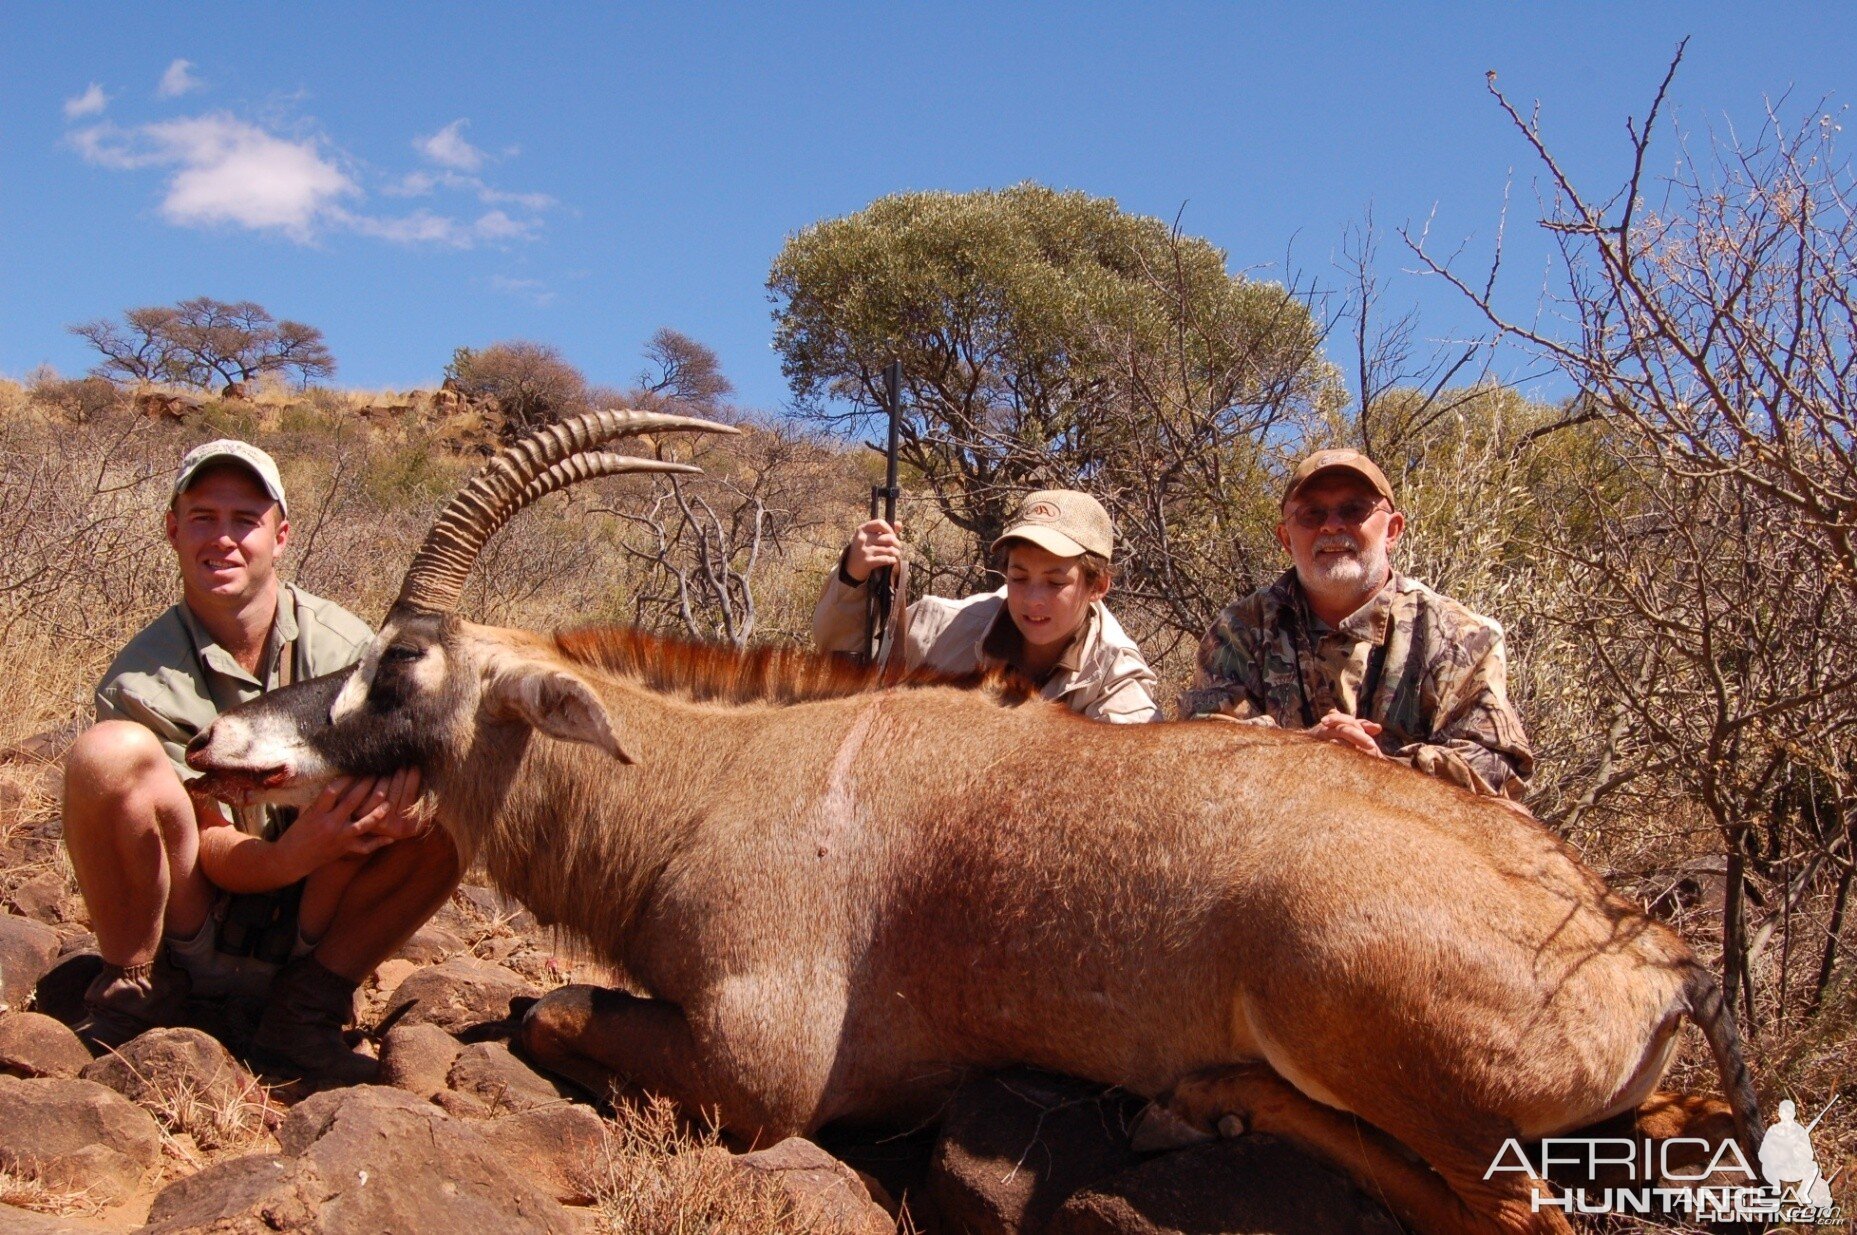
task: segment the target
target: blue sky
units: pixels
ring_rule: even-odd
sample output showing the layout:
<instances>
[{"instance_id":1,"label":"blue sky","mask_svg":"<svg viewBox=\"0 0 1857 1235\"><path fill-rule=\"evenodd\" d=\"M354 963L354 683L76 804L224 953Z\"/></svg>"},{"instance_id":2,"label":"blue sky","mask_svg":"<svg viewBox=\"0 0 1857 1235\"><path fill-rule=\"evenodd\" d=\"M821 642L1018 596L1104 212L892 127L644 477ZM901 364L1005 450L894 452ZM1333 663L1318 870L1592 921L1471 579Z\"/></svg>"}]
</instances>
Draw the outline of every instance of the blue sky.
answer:
<instances>
[{"instance_id":1,"label":"blue sky","mask_svg":"<svg viewBox=\"0 0 1857 1235\"><path fill-rule=\"evenodd\" d=\"M1485 252L1512 173L1518 211L1532 206L1535 168L1483 89L1487 69L1522 103L1540 100L1545 131L1577 176L1610 185L1625 174L1624 118L1642 115L1678 39L1693 36L1673 93L1679 118L1692 130L1758 127L1767 101L1789 94L1788 116L1849 101L1857 47L1857 7L1846 5L1041 5L699 6L239 5L9 5L0 86L0 373L18 378L42 362L76 374L92 361L67 324L197 295L250 300L322 328L341 365L338 385L406 387L434 382L454 347L520 337L555 343L596 382L624 383L639 371L642 342L666 324L714 346L746 405L776 409L785 401L763 285L770 262L789 233L897 190L1000 187L1027 179L1114 197L1127 209L1172 218L1228 250L1232 267L1281 278L1286 249L1305 275L1329 280L1340 236L1370 205L1383 228L1436 213L1432 233ZM1398 276L1408 261L1388 238L1389 301L1418 305L1427 337L1458 337L1477 323L1437 281ZM1526 309L1545 260L1524 215L1510 222L1511 302Z\"/></svg>"}]
</instances>

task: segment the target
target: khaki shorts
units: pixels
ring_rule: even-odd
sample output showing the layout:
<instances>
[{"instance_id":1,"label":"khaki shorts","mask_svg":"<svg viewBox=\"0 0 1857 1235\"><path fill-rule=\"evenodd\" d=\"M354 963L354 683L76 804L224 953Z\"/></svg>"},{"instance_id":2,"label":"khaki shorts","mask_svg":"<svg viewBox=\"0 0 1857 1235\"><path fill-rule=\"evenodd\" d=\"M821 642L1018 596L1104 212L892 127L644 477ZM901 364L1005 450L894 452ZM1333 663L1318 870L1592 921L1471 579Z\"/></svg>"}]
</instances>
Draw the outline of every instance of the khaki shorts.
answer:
<instances>
[{"instance_id":1,"label":"khaki shorts","mask_svg":"<svg viewBox=\"0 0 1857 1235\"><path fill-rule=\"evenodd\" d=\"M190 974L192 996L198 998L222 998L230 995L253 999L262 999L280 966L254 957L233 955L220 951L217 945L219 928L231 897L222 894L198 933L190 940L169 939L167 944L171 959ZM293 959L308 953L313 946L299 934L291 955Z\"/></svg>"}]
</instances>

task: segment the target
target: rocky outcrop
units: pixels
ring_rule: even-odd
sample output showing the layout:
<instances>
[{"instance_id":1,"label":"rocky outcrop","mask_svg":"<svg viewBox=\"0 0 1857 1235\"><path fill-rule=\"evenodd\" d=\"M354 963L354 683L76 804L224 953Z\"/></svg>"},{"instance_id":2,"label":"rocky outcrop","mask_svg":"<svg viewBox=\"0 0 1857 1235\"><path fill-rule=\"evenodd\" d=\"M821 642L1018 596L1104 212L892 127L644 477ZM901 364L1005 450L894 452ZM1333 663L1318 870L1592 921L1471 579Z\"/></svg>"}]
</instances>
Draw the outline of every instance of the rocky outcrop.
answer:
<instances>
[{"instance_id":1,"label":"rocky outcrop","mask_svg":"<svg viewBox=\"0 0 1857 1235\"><path fill-rule=\"evenodd\" d=\"M0 1073L21 1078L47 1077L69 1079L76 1078L92 1061L90 1053L67 1026L50 1017L35 1012L0 1014Z\"/></svg>"},{"instance_id":2,"label":"rocky outcrop","mask_svg":"<svg viewBox=\"0 0 1857 1235\"><path fill-rule=\"evenodd\" d=\"M251 1099L258 1093L257 1082L217 1039L200 1030L191 1028L157 1028L142 1034L84 1067L83 1079L95 1081L148 1108L178 1095L211 1108L226 1109Z\"/></svg>"},{"instance_id":3,"label":"rocky outcrop","mask_svg":"<svg viewBox=\"0 0 1857 1235\"><path fill-rule=\"evenodd\" d=\"M160 1155L160 1131L152 1116L117 1093L95 1082L78 1079L0 1077L0 1166L54 1187L88 1192L95 1200L114 1201L132 1194Z\"/></svg>"},{"instance_id":4,"label":"rocky outcrop","mask_svg":"<svg viewBox=\"0 0 1857 1235\"><path fill-rule=\"evenodd\" d=\"M509 1017L511 999L540 994L539 989L508 968L460 955L408 977L397 986L382 1017L383 1023L396 1025L433 1024L455 1034Z\"/></svg>"},{"instance_id":5,"label":"rocky outcrop","mask_svg":"<svg viewBox=\"0 0 1857 1235\"><path fill-rule=\"evenodd\" d=\"M28 999L41 977L51 969L60 951L61 939L57 930L46 924L11 914L0 914L0 1009L25 1010Z\"/></svg>"},{"instance_id":6,"label":"rocky outcrop","mask_svg":"<svg viewBox=\"0 0 1857 1235\"><path fill-rule=\"evenodd\" d=\"M568 1235L579 1229L550 1193L524 1174L521 1163L470 1125L399 1089L360 1086L317 1094L295 1107L277 1132L282 1154L250 1156L219 1164L168 1187L151 1206L146 1235L175 1235L193 1231L338 1233L387 1230L402 1235L504 1235L509 1232Z\"/></svg>"}]
</instances>

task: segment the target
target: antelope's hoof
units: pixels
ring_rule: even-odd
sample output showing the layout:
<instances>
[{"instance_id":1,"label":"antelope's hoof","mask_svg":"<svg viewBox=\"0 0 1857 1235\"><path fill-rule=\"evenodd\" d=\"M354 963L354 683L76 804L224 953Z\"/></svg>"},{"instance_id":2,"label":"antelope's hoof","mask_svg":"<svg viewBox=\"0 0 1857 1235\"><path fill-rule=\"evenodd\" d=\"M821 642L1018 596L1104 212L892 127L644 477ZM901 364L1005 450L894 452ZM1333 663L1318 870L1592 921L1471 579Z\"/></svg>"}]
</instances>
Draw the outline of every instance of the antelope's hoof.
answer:
<instances>
[{"instance_id":1,"label":"antelope's hoof","mask_svg":"<svg viewBox=\"0 0 1857 1235\"><path fill-rule=\"evenodd\" d=\"M1210 1142L1216 1138L1159 1104L1151 1102L1137 1118L1131 1132L1131 1148L1138 1153L1153 1153L1181 1149Z\"/></svg>"}]
</instances>

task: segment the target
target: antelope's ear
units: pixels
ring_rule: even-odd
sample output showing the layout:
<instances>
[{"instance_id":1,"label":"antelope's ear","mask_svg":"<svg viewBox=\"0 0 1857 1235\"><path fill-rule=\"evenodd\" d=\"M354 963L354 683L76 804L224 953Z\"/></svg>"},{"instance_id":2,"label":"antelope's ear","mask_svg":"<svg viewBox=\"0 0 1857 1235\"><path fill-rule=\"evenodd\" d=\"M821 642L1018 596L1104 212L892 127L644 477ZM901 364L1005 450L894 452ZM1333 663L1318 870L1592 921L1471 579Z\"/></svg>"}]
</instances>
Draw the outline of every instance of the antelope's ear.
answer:
<instances>
[{"instance_id":1,"label":"antelope's ear","mask_svg":"<svg viewBox=\"0 0 1857 1235\"><path fill-rule=\"evenodd\" d=\"M581 678L556 666L527 661L505 667L487 685L485 703L492 715L522 720L540 732L558 740L585 743L604 750L622 763L634 762L620 744L608 712L593 690Z\"/></svg>"}]
</instances>

